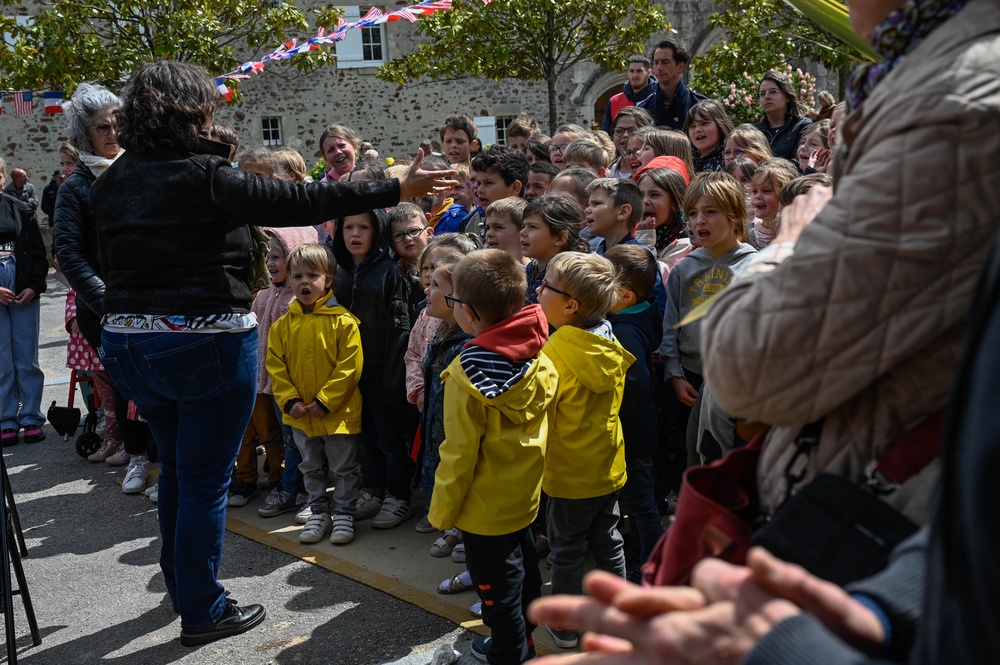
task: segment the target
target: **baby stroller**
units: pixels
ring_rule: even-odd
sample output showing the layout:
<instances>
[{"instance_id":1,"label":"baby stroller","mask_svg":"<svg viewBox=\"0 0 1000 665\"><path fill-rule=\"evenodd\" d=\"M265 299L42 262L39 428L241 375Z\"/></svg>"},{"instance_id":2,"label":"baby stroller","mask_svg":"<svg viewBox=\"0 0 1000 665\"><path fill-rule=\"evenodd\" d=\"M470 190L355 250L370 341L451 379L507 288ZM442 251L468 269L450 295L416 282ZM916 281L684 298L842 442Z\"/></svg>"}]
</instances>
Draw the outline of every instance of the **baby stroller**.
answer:
<instances>
[{"instance_id":1,"label":"baby stroller","mask_svg":"<svg viewBox=\"0 0 1000 665\"><path fill-rule=\"evenodd\" d=\"M97 396L93 384L93 379L89 372L73 369L70 375L70 383L67 407L59 407L54 400L47 413L47 418L55 430L68 441L69 437L74 436L81 422L81 410L74 407L75 393L78 386L88 411L83 421L83 431L75 441L76 453L85 458L98 450L102 443L102 439L96 432L98 420L98 409Z\"/></svg>"}]
</instances>

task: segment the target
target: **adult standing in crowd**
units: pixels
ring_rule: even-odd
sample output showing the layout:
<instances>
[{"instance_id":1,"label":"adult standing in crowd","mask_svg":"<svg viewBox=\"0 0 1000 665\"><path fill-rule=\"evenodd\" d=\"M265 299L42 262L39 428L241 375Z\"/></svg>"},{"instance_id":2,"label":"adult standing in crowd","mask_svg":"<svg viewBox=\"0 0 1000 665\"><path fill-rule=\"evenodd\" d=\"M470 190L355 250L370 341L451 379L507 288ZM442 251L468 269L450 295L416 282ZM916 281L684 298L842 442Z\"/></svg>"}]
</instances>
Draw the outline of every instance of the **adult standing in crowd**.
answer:
<instances>
[{"instance_id":1,"label":"adult standing in crowd","mask_svg":"<svg viewBox=\"0 0 1000 665\"><path fill-rule=\"evenodd\" d=\"M17 444L23 427L25 443L32 443L44 440L45 436L41 428L45 421L41 406L44 376L38 362L38 345L40 318L40 295L46 290L47 258L43 240L33 215L29 215L19 200L4 193L0 200L0 444L5 447ZM6 177L6 163L0 157L0 188Z\"/></svg>"},{"instance_id":2,"label":"adult standing in crowd","mask_svg":"<svg viewBox=\"0 0 1000 665\"><path fill-rule=\"evenodd\" d=\"M652 63L657 85L653 94L636 104L653 115L656 126L665 126L679 131L682 130L690 108L697 102L705 100L705 96L688 89L682 78L690 59L690 53L679 40L667 39L658 43L654 50Z\"/></svg>"},{"instance_id":3,"label":"adult standing in crowd","mask_svg":"<svg viewBox=\"0 0 1000 665\"><path fill-rule=\"evenodd\" d=\"M53 173L52 177L49 183L44 187L41 202L41 208L47 219L48 226L51 227L54 223L54 212L56 196L58 188L62 184L64 177L61 169L56 169Z\"/></svg>"},{"instance_id":4,"label":"adult standing in crowd","mask_svg":"<svg viewBox=\"0 0 1000 665\"><path fill-rule=\"evenodd\" d=\"M774 156L794 161L802 135L813 122L803 115L803 105L798 99L790 80L781 72L769 71L760 81L758 89L758 97L763 113L762 118L754 125L767 136Z\"/></svg>"},{"instance_id":5,"label":"adult standing in crowd","mask_svg":"<svg viewBox=\"0 0 1000 665\"><path fill-rule=\"evenodd\" d=\"M247 631L265 619L262 605L238 606L218 582L225 523L226 498L233 466L257 393L257 330L250 312L251 225L307 225L397 204L401 198L422 196L457 185L449 171L430 173L419 169L421 153L402 179L355 183L293 184L230 168L227 146L206 139L220 98L212 80L197 66L162 60L141 67L127 83L118 115L120 141L127 152L96 181L92 189L102 264L106 267L103 360L106 370L147 419L158 444L162 466L157 496L162 543L160 562L168 592L181 614L181 644L195 646Z\"/></svg>"},{"instance_id":6,"label":"adult standing in crowd","mask_svg":"<svg viewBox=\"0 0 1000 665\"><path fill-rule=\"evenodd\" d=\"M864 482L866 465L898 438L944 407L960 366L963 374L943 449L945 475L927 545L927 530L898 548L895 559L882 574L851 587L861 601L756 551L749 560L755 572L709 560L695 570L694 589L639 599L624 583L592 580L595 601L555 598L533 618L604 632L590 644L617 647L613 662L625 662L621 638L630 640L634 663L677 662L676 653L688 655L686 662L767 663L991 663L998 659L994 521L990 509L996 499L996 260L988 266L980 295L972 297L1000 221L1000 171L995 164L1000 142L1000 4L995 0L850 0L852 29L872 43L881 59L857 70L846 88L852 110L839 127L834 174L836 193L818 187L782 211L781 235L718 297L703 326L704 369L718 403L730 413L775 424L764 446L758 477L765 509L773 510L789 490L785 477L797 432L807 423L823 421L819 442L796 469L808 481L821 471ZM887 496L888 502L918 521L927 522L937 461ZM962 340L969 337L971 355L960 364ZM969 327L969 310L975 301L979 313ZM832 602L816 604L817 593Z\"/></svg>"},{"instance_id":7,"label":"adult standing in crowd","mask_svg":"<svg viewBox=\"0 0 1000 665\"><path fill-rule=\"evenodd\" d=\"M36 212L39 202L35 186L28 181L28 176L25 170L20 168L14 168L11 173L11 181L4 190L5 193L19 200L24 206L25 211L22 215L28 222L37 224L37 219Z\"/></svg>"},{"instance_id":8,"label":"adult standing in crowd","mask_svg":"<svg viewBox=\"0 0 1000 665\"><path fill-rule=\"evenodd\" d=\"M628 70L628 80L624 83L622 92L613 95L607 102L601 129L611 135L614 120L616 119L618 112L624 108L635 106L650 96L654 94L658 81L652 74L651 60L643 54L636 54L629 57Z\"/></svg>"},{"instance_id":9,"label":"adult standing in crowd","mask_svg":"<svg viewBox=\"0 0 1000 665\"><path fill-rule=\"evenodd\" d=\"M57 193L54 219L53 253L64 275L77 296L77 324L86 341L96 350L101 346L101 320L105 291L104 272L98 256L97 230L91 200L91 189L96 178L121 156L115 113L122 102L117 96L102 86L84 83L75 90L70 101L64 105L69 142L79 157L78 162ZM113 385L115 415L122 440L107 438L101 448L87 458L93 462L103 462L111 466L127 466L121 487L124 493L139 493L145 489L149 456L149 434L145 424L128 418L128 402L117 387ZM70 157L72 153L68 146L60 149L61 157Z\"/></svg>"}]
</instances>

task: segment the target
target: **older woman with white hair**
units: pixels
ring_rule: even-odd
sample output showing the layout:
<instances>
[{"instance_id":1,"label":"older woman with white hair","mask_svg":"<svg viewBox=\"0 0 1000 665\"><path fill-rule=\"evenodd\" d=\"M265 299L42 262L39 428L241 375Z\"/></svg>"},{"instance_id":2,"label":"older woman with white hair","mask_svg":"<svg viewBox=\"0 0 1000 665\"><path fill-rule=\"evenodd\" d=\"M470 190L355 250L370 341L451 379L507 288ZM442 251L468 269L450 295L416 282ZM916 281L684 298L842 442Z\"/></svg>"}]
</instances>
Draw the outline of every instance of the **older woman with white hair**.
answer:
<instances>
[{"instance_id":1,"label":"older woman with white hair","mask_svg":"<svg viewBox=\"0 0 1000 665\"><path fill-rule=\"evenodd\" d=\"M102 306L105 290L104 276L98 259L97 234L91 205L90 190L93 183L123 152L118 142L116 111L122 105L119 97L102 86L84 83L76 89L65 108L69 143L80 152L77 167L58 190L54 215L53 253L68 282L77 292L77 323L86 340L96 349L100 347ZM127 418L127 403L118 390L114 390L115 416L110 422L117 422L117 428L112 427L102 447L88 458L91 462L103 462L112 466L128 465L122 485L124 493L141 493L145 488L147 476L149 429L137 422L130 423ZM110 382L102 371L97 377Z\"/></svg>"}]
</instances>

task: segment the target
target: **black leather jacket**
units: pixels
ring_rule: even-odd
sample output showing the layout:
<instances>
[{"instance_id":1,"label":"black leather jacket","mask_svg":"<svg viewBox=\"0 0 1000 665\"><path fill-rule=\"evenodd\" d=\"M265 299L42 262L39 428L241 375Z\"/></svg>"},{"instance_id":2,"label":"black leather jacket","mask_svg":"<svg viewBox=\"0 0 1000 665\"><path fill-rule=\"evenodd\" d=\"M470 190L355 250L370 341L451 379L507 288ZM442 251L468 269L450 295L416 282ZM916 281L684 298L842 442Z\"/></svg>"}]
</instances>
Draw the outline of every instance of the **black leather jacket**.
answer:
<instances>
[{"instance_id":1,"label":"black leather jacket","mask_svg":"<svg viewBox=\"0 0 1000 665\"><path fill-rule=\"evenodd\" d=\"M39 295L46 291L46 277L49 267L44 244L40 231L29 210L17 199L6 194L0 194L0 205L5 205L13 218L16 229L14 256L15 260L15 295L29 287Z\"/></svg>"},{"instance_id":2,"label":"black leather jacket","mask_svg":"<svg viewBox=\"0 0 1000 665\"><path fill-rule=\"evenodd\" d=\"M77 298L96 314L100 315L105 288L103 273L99 264L96 229L91 202L91 187L95 180L93 172L80 160L76 169L64 182L57 192L54 214L52 252L69 284L77 291Z\"/></svg>"},{"instance_id":3,"label":"black leather jacket","mask_svg":"<svg viewBox=\"0 0 1000 665\"><path fill-rule=\"evenodd\" d=\"M298 184L269 179L232 168L228 160L229 146L203 139L199 151L193 154L175 149L123 154L93 185L92 192L101 263L105 270L104 312L197 316L250 311L251 292L247 282L252 261L252 246L249 225L280 227L314 225L335 217L393 205L399 202L399 180L353 183Z\"/></svg>"}]
</instances>

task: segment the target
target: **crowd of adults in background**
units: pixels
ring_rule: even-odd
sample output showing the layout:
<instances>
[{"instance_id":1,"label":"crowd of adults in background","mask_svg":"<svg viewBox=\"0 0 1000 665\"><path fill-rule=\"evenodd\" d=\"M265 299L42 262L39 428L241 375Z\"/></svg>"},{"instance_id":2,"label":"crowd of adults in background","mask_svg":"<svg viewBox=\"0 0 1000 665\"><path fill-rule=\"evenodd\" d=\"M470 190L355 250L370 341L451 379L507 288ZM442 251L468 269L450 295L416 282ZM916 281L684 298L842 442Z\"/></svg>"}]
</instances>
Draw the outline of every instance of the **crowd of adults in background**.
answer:
<instances>
[{"instance_id":1,"label":"crowd of adults in background","mask_svg":"<svg viewBox=\"0 0 1000 665\"><path fill-rule=\"evenodd\" d=\"M880 54L851 77L842 103L827 91L802 101L785 75L771 70L758 80L759 121L735 126L718 100L707 99L684 83L692 55L678 38L658 41L650 56L633 55L622 91L609 99L600 130L564 123L548 137L525 115L506 128L506 146L481 146L474 123L456 108L441 124L437 153L383 167L361 131L333 123L318 137L325 175L313 184L299 153L243 147L233 129L213 122L219 95L202 70L168 60L141 67L119 96L100 85L80 84L66 109L69 141L59 151L60 167L40 197L23 169L13 169L0 206L0 422L3 446L44 440L38 345L39 303L49 266L35 210L40 206L53 228L53 257L72 289L66 327L96 351L82 366L102 388L107 437L89 461L124 466L123 492L143 493L155 457L162 467L151 497L159 503L163 577L181 621L181 643L193 646L245 632L266 618L262 604L237 605L218 580L226 510L249 504L258 490L256 446L265 446L270 472L261 517L294 512L304 542L351 543L355 520L371 518L374 529L395 528L413 516L411 483L433 492L456 464L447 436L463 420L453 412L457 370L493 400L535 372L548 348L490 338L488 370L461 351L490 330L466 294L467 254L479 245L510 255L525 283L522 315L547 317L556 346L564 328L629 344L618 372L617 398L604 406L612 447L601 496L564 495L550 475L525 491L525 524L504 524L512 554L490 562L485 539L499 535L433 509L415 526L437 537L430 554L466 560L469 570L442 582L441 594L479 587L480 612L494 636L474 643L474 656L498 664L533 658L532 621L544 624L558 647L584 646L584 662L797 662L820 653L824 662L941 662L959 652L962 662L985 662L1000 652L986 620L998 611L987 553L971 533L989 529L980 504L992 494L989 413L969 355L959 394L972 396L951 412L941 455L940 428L925 436L928 422L943 419L962 359L976 283L996 233L1000 198L1000 7L995 0L891 0L851 7L852 25ZM826 475L879 490L878 500L921 531L901 545L885 572L842 589L756 549L743 561L701 563L676 580L691 586L644 590L635 586L669 515L691 504L681 473L720 461L751 443L759 452L751 500L763 522L780 515L802 490ZM314 325L318 312L361 330L337 343L359 348L337 402L329 385L298 395L301 367L274 349ZM529 607L538 556L549 558L558 590L577 592L587 549L607 573L588 578L585 596L556 596ZM606 267L616 294L592 317L581 318ZM596 501L591 523L567 526L566 501ZM591 279L573 282L573 255L608 254L585 269ZM326 464L338 479L332 503L316 473ZM485 512L496 498L471 491L465 510ZM482 581L506 569L502 599ZM938 442L919 454L906 446L917 436ZM974 320L989 332L993 314L987 302ZM889 452L905 461L905 473L889 469ZM570 399L595 388L582 376ZM619 513L629 519L628 543L620 535ZM509 429L483 432L510 442ZM482 482L481 469L460 482ZM626 260L628 245L646 249Z\"/></svg>"}]
</instances>

